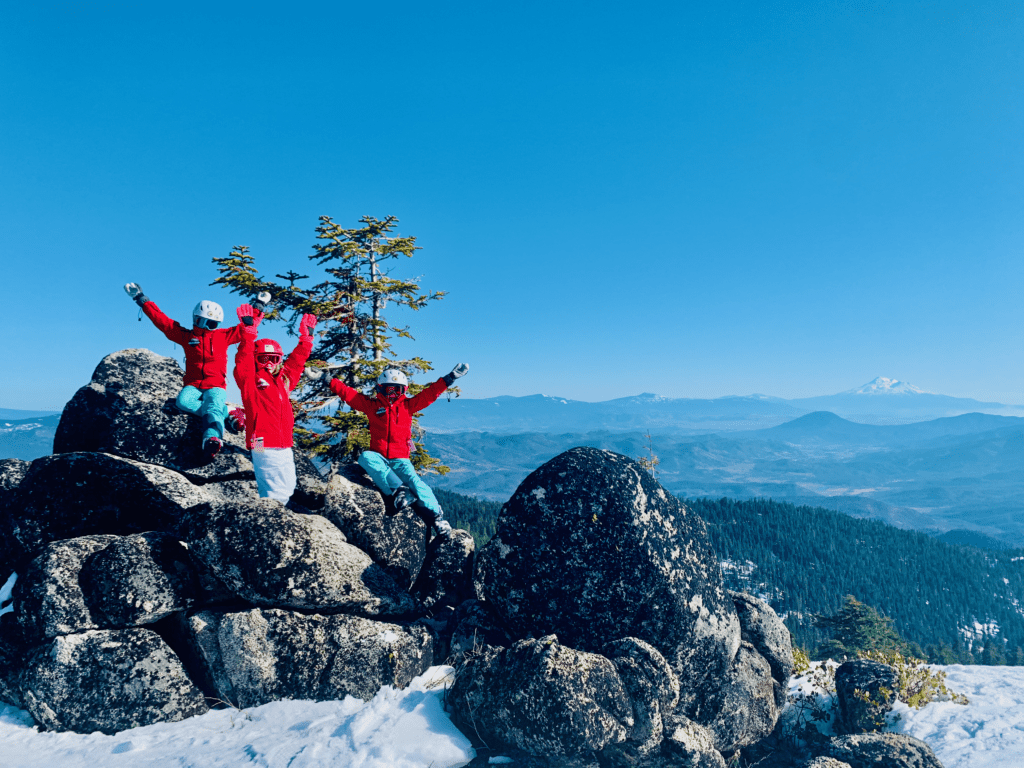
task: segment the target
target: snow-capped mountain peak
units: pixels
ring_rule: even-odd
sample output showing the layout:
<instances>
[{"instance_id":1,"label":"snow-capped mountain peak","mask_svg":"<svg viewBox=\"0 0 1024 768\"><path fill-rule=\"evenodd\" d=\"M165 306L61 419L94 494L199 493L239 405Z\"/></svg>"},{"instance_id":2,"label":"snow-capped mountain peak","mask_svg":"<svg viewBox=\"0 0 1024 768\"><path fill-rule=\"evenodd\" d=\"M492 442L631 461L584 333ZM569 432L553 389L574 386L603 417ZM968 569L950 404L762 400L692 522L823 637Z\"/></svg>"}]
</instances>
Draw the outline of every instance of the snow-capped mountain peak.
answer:
<instances>
[{"instance_id":1,"label":"snow-capped mountain peak","mask_svg":"<svg viewBox=\"0 0 1024 768\"><path fill-rule=\"evenodd\" d=\"M876 377L874 380L858 388L847 391L841 394L877 395L898 394L927 394L925 391L911 384L897 380L884 377Z\"/></svg>"}]
</instances>

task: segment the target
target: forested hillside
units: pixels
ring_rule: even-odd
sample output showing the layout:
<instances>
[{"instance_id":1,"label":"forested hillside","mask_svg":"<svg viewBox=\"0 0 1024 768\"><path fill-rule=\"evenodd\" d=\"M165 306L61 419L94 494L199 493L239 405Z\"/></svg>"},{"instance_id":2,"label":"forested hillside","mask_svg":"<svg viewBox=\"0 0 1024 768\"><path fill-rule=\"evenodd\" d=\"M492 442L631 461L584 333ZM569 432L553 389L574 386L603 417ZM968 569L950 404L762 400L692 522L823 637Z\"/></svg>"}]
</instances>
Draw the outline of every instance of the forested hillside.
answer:
<instances>
[{"instance_id":1,"label":"forested hillside","mask_svg":"<svg viewBox=\"0 0 1024 768\"><path fill-rule=\"evenodd\" d=\"M921 533L897 529L877 521L857 519L829 510L758 499L740 502L727 499L688 499L687 504L707 522L712 543L723 562L727 585L765 596L786 621L799 645L814 649L825 637L813 624L813 615L835 613L848 593L893 619L896 628L907 641L916 643L936 662L1024 663L1024 612L1020 603L1024 594L1024 550L991 551L948 544Z\"/></svg>"}]
</instances>

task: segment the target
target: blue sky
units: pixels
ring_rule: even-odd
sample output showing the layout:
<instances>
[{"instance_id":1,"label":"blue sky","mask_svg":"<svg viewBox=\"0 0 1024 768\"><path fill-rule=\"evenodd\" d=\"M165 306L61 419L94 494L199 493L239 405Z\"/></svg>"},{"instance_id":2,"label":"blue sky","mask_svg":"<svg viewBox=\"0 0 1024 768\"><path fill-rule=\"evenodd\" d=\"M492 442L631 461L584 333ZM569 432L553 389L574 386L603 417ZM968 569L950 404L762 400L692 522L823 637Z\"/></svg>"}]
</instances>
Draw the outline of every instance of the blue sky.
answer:
<instances>
[{"instance_id":1,"label":"blue sky","mask_svg":"<svg viewBox=\"0 0 1024 768\"><path fill-rule=\"evenodd\" d=\"M395 215L423 249L398 272L450 295L409 320L418 342L405 350L432 359L439 374L468 361L464 396L548 394L598 401L647 391L678 398L760 393L788 397L835 393L884 375L942 393L1021 404L1024 215L1024 6L1017 2L939 2L884 3L366 3L222 4L3 3L0 7L0 237L8 361L0 375L0 407L58 410L111 350L139 346L178 355L121 292L123 282L137 280L168 314L184 321L199 298L218 300L232 316L239 298L207 286L216 276L211 259L246 243L265 274L306 269L319 214L352 226L362 214Z\"/></svg>"}]
</instances>

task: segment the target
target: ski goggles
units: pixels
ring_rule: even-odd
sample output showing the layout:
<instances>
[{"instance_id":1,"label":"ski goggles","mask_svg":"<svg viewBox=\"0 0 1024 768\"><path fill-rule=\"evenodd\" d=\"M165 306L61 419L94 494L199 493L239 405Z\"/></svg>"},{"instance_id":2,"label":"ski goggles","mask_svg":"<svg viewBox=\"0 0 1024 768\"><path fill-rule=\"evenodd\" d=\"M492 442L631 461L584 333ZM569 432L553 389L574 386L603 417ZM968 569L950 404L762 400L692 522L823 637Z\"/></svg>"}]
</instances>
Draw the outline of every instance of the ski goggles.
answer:
<instances>
[{"instance_id":1,"label":"ski goggles","mask_svg":"<svg viewBox=\"0 0 1024 768\"><path fill-rule=\"evenodd\" d=\"M270 365L275 366L281 362L282 356L274 353L261 353L256 355L256 360L259 365L264 366Z\"/></svg>"},{"instance_id":2,"label":"ski goggles","mask_svg":"<svg viewBox=\"0 0 1024 768\"><path fill-rule=\"evenodd\" d=\"M195 326L207 330L214 330L220 325L219 321L201 317L196 317L194 321Z\"/></svg>"},{"instance_id":3,"label":"ski goggles","mask_svg":"<svg viewBox=\"0 0 1024 768\"><path fill-rule=\"evenodd\" d=\"M397 384L383 384L378 387L379 391L387 398L394 398L404 394L405 388L404 386Z\"/></svg>"}]
</instances>

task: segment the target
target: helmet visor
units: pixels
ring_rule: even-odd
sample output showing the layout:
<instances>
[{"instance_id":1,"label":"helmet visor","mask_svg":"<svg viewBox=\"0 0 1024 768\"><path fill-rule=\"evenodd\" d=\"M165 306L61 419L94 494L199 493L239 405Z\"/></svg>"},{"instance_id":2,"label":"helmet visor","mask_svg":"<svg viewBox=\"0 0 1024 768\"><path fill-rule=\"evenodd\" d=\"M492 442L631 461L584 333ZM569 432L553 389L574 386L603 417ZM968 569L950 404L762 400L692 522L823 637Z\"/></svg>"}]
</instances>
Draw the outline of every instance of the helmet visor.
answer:
<instances>
[{"instance_id":1,"label":"helmet visor","mask_svg":"<svg viewBox=\"0 0 1024 768\"><path fill-rule=\"evenodd\" d=\"M379 390L383 395L389 399L394 399L404 394L405 387L399 384L393 384L390 383L379 385Z\"/></svg>"},{"instance_id":2,"label":"helmet visor","mask_svg":"<svg viewBox=\"0 0 1024 768\"><path fill-rule=\"evenodd\" d=\"M219 325L219 321L208 319L210 318L198 317L194 317L194 323L197 327L209 330L215 330Z\"/></svg>"}]
</instances>

